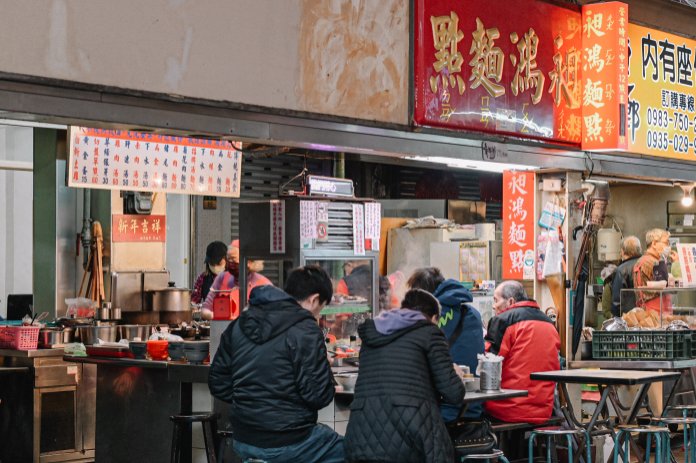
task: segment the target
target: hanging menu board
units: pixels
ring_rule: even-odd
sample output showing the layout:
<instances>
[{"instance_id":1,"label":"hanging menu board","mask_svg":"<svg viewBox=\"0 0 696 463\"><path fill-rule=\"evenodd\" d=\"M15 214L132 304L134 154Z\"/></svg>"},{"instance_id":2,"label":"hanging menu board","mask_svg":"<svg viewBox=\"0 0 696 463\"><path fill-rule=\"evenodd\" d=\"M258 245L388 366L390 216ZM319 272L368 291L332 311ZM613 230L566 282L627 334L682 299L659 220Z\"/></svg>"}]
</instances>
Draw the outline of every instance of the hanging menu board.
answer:
<instances>
[{"instance_id":1,"label":"hanging menu board","mask_svg":"<svg viewBox=\"0 0 696 463\"><path fill-rule=\"evenodd\" d=\"M159 192L215 196L240 197L240 188L242 155L234 147L231 142L161 135L128 131L71 127L69 152L70 162L68 186L73 187L119 190Z\"/></svg>"}]
</instances>

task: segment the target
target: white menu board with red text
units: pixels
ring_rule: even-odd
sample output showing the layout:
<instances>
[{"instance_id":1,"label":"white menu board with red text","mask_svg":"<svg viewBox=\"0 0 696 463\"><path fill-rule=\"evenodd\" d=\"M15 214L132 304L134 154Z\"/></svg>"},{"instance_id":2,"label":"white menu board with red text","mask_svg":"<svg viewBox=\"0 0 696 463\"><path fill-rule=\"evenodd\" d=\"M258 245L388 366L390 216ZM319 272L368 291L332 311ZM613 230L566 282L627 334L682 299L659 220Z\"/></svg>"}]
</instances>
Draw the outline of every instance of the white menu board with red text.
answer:
<instances>
[{"instance_id":1,"label":"white menu board with red text","mask_svg":"<svg viewBox=\"0 0 696 463\"><path fill-rule=\"evenodd\" d=\"M69 186L101 189L156 192L233 197L240 197L242 154L228 141L197 139L120 130L98 129L72 126L70 130L69 163Z\"/></svg>"}]
</instances>

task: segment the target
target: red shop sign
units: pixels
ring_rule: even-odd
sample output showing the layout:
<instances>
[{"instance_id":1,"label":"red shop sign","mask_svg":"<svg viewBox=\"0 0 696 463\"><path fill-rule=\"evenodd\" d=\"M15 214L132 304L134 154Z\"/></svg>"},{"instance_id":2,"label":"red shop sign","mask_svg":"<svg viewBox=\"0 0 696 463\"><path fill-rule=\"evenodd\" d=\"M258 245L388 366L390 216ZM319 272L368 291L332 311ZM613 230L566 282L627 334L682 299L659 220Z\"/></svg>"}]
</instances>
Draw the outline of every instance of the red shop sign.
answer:
<instances>
[{"instance_id":1,"label":"red shop sign","mask_svg":"<svg viewBox=\"0 0 696 463\"><path fill-rule=\"evenodd\" d=\"M166 215L112 215L112 242L166 242Z\"/></svg>"},{"instance_id":2,"label":"red shop sign","mask_svg":"<svg viewBox=\"0 0 696 463\"><path fill-rule=\"evenodd\" d=\"M503 261L502 266L504 279L534 279L534 206L535 174L531 172L505 171L503 175L503 209L502 213L503 223Z\"/></svg>"},{"instance_id":3,"label":"red shop sign","mask_svg":"<svg viewBox=\"0 0 696 463\"><path fill-rule=\"evenodd\" d=\"M581 14L577 11L533 0L520 0L514 3L485 0L469 0L462 2L447 0L416 0L415 67L415 124L510 134L516 136L550 140L579 146L581 139L582 122L581 113Z\"/></svg>"}]
</instances>

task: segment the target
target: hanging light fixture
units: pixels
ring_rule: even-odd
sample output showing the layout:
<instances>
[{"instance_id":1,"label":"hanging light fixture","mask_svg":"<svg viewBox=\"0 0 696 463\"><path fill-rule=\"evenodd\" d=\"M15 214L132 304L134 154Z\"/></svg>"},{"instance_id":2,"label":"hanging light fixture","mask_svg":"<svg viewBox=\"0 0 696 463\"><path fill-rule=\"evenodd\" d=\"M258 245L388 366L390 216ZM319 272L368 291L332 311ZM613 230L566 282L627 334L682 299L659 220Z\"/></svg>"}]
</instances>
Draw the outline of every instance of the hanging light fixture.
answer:
<instances>
[{"instance_id":1,"label":"hanging light fixture","mask_svg":"<svg viewBox=\"0 0 696 463\"><path fill-rule=\"evenodd\" d=\"M682 206L687 207L692 206L694 202L693 198L691 194L694 187L694 183L690 183L686 184L679 184L678 186L682 189L683 193L683 198L682 196L681 202Z\"/></svg>"}]
</instances>

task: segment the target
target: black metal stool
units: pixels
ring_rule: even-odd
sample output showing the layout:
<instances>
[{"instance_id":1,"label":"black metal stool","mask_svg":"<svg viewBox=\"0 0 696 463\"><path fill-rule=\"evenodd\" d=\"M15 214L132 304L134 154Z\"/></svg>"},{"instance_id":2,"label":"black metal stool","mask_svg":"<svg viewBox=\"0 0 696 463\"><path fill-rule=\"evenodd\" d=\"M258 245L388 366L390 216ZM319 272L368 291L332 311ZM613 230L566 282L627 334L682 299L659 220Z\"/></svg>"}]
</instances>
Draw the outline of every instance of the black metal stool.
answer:
<instances>
[{"instance_id":1,"label":"black metal stool","mask_svg":"<svg viewBox=\"0 0 696 463\"><path fill-rule=\"evenodd\" d=\"M193 412L186 415L177 415L169 416L174 425L171 452L171 463L180 463L181 443L184 431L194 423L201 423L203 432L206 454L208 463L217 463L215 452L215 448L214 437L216 433L217 421L220 414L207 412Z\"/></svg>"}]
</instances>

